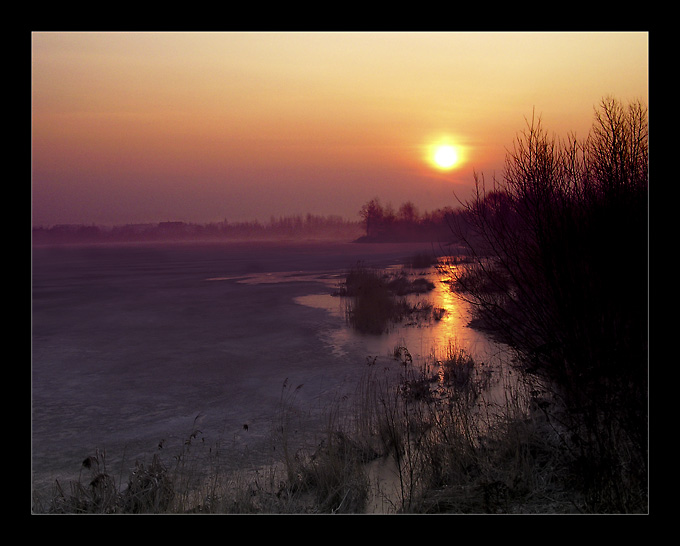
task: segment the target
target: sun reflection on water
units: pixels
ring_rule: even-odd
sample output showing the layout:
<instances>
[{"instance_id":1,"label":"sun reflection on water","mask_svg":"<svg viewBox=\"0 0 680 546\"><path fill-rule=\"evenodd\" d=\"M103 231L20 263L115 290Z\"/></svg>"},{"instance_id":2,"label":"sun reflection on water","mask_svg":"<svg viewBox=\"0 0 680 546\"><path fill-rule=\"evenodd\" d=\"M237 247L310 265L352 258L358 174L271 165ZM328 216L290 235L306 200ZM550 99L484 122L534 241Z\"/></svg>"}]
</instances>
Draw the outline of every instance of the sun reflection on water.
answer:
<instances>
[{"instance_id":1,"label":"sun reflection on water","mask_svg":"<svg viewBox=\"0 0 680 546\"><path fill-rule=\"evenodd\" d=\"M296 297L294 301L301 305L326 310L330 319L319 329L318 334L334 356L343 357L360 352L373 356L393 355L396 347L405 347L414 358L435 361L444 361L452 347L464 351L479 362L491 363L504 353L503 348L482 333L470 327L471 313L470 305L452 290L453 275L456 265L447 264L427 268L411 269L397 264L385 270L388 275L405 275L412 280L422 278L431 282L435 287L429 292L405 296L411 305L431 306L432 312L429 318L407 321L393 325L387 333L376 335L357 332L346 321L347 298L332 296L343 276L337 272L300 272L254 273L237 276L212 278L206 280L215 281L230 281L247 284L261 284L303 282L321 283L324 287L321 292Z\"/></svg>"},{"instance_id":2,"label":"sun reflection on water","mask_svg":"<svg viewBox=\"0 0 680 546\"><path fill-rule=\"evenodd\" d=\"M345 304L342 298L334 297L327 293L320 293L297 297L295 301L300 304L326 310L333 319L334 326L327 326L319 335L330 347L335 356L345 356L354 351L363 351L368 355L378 356L392 355L396 347L406 347L415 358L442 360L452 347L464 350L476 360L490 361L499 351L499 347L482 333L473 329L468 325L471 318L469 305L455 294L451 288L452 271L446 267L434 267L418 270L402 270L400 265L388 270L392 274L405 273L413 279L421 277L433 282L434 289L426 293L406 296L410 304L432 305L433 313L429 319L396 324L386 333L379 335L358 333L345 322Z\"/></svg>"}]
</instances>

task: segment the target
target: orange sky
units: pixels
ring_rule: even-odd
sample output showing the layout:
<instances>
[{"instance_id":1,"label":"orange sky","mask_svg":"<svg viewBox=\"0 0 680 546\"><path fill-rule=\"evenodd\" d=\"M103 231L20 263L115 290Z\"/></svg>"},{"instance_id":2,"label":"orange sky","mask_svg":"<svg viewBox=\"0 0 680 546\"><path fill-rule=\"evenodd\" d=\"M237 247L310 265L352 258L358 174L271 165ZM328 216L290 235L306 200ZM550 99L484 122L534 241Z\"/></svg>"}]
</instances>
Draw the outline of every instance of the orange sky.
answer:
<instances>
[{"instance_id":1,"label":"orange sky","mask_svg":"<svg viewBox=\"0 0 680 546\"><path fill-rule=\"evenodd\" d=\"M422 211L457 204L453 193L466 198L476 170L488 177L502 170L505 153L535 108L549 132L585 136L591 124L594 107L608 94L626 102L636 99L648 102L648 33L49 33L35 32L33 38L32 196L34 225L48 226L60 223L115 224L177 220L196 222L253 220L292 214L337 214L355 220L362 204L375 196L396 208L409 199ZM426 157L431 144L446 140L457 147L460 162L450 171L437 170Z\"/></svg>"}]
</instances>

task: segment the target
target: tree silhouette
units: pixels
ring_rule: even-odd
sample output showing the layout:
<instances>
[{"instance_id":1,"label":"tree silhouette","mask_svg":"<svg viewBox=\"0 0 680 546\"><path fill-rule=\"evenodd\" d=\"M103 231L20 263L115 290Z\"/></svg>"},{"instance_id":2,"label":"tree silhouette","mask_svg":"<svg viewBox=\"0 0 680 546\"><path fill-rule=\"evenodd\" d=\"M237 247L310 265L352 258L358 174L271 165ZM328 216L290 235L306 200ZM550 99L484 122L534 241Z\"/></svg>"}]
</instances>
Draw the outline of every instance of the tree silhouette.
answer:
<instances>
[{"instance_id":1,"label":"tree silhouette","mask_svg":"<svg viewBox=\"0 0 680 546\"><path fill-rule=\"evenodd\" d=\"M487 190L484 178L476 175L476 194L464 207L464 220L453 227L474 260L471 266L454 270L464 296L474 305L477 321L515 349L522 370L543 383L553 394L553 417L563 421L565 446L573 451L591 506L612 506L623 511L639 506L646 490L647 447L647 230L648 145L646 109L637 101L625 108L617 99L605 98L596 110L592 130L584 142L570 136L562 142L544 132L540 119L532 119L507 155L503 178Z\"/></svg>"},{"instance_id":2,"label":"tree silhouette","mask_svg":"<svg viewBox=\"0 0 680 546\"><path fill-rule=\"evenodd\" d=\"M384 215L384 210L380 203L378 198L374 198L362 206L359 213L364 223L367 237L371 237L375 235Z\"/></svg>"}]
</instances>

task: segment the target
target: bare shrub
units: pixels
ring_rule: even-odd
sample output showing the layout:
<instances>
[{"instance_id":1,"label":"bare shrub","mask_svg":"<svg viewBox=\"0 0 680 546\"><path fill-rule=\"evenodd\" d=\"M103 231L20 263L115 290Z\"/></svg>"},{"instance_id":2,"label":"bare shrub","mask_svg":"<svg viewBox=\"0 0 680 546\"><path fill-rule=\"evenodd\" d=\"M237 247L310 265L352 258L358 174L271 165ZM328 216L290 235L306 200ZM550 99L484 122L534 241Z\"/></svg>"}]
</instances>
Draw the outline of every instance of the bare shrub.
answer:
<instances>
[{"instance_id":1,"label":"bare shrub","mask_svg":"<svg viewBox=\"0 0 680 546\"><path fill-rule=\"evenodd\" d=\"M571 137L561 142L545 133L539 120L533 119L507 155L505 173L488 192L483 177L477 177L477 192L454 228L474 260L467 268L455 268L460 294L474 305L478 321L516 351L523 371L543 380L551 391L565 429L565 445L573 454L575 475L580 477L589 511L638 511L646 509L647 439L647 301L645 260L647 256L647 110L638 102L625 107L618 101L607 98L596 111L592 132L583 142ZM631 283L630 266L635 269L638 280Z\"/></svg>"}]
</instances>

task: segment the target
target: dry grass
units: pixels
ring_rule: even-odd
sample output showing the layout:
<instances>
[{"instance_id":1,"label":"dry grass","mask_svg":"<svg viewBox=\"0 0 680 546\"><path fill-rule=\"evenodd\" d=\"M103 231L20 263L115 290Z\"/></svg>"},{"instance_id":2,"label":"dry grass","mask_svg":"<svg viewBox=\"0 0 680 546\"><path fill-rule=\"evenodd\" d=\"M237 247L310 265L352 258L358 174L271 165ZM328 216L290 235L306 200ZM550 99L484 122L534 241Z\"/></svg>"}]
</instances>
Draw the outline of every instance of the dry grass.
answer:
<instances>
[{"instance_id":1,"label":"dry grass","mask_svg":"<svg viewBox=\"0 0 680 546\"><path fill-rule=\"evenodd\" d=\"M65 487L56 483L51 500L33 508L36 512L68 514L174 513L271 514L364 513L378 510L396 513L571 513L583 505L576 492L568 488L569 466L556 429L541 409L534 385L525 385L505 369L474 361L465 351L452 344L444 355L415 362L406 347L396 347L393 356L369 361L354 396L328 403L322 437L312 433L303 441L294 437L297 392L301 389L284 382L273 440L281 457L270 466L230 473L222 470L217 449L209 458L199 457L190 438L170 465L155 454L148 465L137 463L126 484L117 483L106 465L105 453L99 452L84 461L82 480Z\"/></svg>"}]
</instances>

